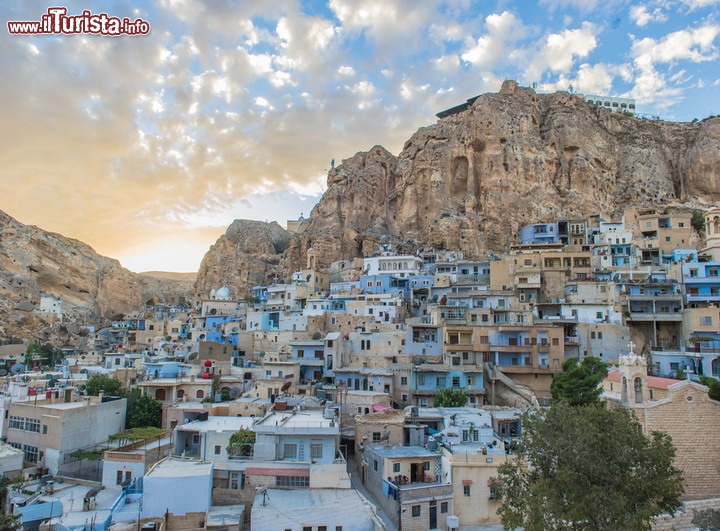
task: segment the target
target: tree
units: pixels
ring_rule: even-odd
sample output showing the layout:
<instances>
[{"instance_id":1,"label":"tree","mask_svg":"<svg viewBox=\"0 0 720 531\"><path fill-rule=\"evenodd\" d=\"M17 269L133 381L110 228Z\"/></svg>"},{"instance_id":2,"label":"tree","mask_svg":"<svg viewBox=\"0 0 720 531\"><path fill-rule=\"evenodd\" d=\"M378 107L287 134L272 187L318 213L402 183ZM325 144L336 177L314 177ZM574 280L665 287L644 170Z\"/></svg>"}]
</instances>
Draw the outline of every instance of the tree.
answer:
<instances>
[{"instance_id":1,"label":"tree","mask_svg":"<svg viewBox=\"0 0 720 531\"><path fill-rule=\"evenodd\" d=\"M23 525L20 521L19 516L14 514L0 514L0 529L7 531L19 531L23 529Z\"/></svg>"},{"instance_id":2,"label":"tree","mask_svg":"<svg viewBox=\"0 0 720 531\"><path fill-rule=\"evenodd\" d=\"M554 375L551 385L551 397L554 402L564 401L573 406L585 405L599 403L602 391L600 384L608 373L607 364L597 357L587 356L579 363L577 358L569 358L562 365L563 373Z\"/></svg>"},{"instance_id":3,"label":"tree","mask_svg":"<svg viewBox=\"0 0 720 531\"><path fill-rule=\"evenodd\" d=\"M699 232L704 231L705 227L705 220L703 212L699 210L693 210L691 220L691 224L694 229Z\"/></svg>"},{"instance_id":4,"label":"tree","mask_svg":"<svg viewBox=\"0 0 720 531\"><path fill-rule=\"evenodd\" d=\"M121 382L115 378L100 374L92 377L86 382L86 391L88 395L98 396L100 392L109 396L121 396L123 389Z\"/></svg>"},{"instance_id":5,"label":"tree","mask_svg":"<svg viewBox=\"0 0 720 531\"><path fill-rule=\"evenodd\" d=\"M467 403L468 397L466 393L460 389L446 388L442 389L436 394L434 402L435 407L459 407L463 406Z\"/></svg>"},{"instance_id":6,"label":"tree","mask_svg":"<svg viewBox=\"0 0 720 531\"><path fill-rule=\"evenodd\" d=\"M702 375L699 378L702 384L708 387L708 394L710 399L716 400L720 400L720 381L714 378Z\"/></svg>"},{"instance_id":7,"label":"tree","mask_svg":"<svg viewBox=\"0 0 720 531\"><path fill-rule=\"evenodd\" d=\"M248 457L253 455L253 445L256 440L256 433L250 429L242 429L231 435L227 451L228 456L239 456Z\"/></svg>"},{"instance_id":8,"label":"tree","mask_svg":"<svg viewBox=\"0 0 720 531\"><path fill-rule=\"evenodd\" d=\"M505 530L523 527L527 531L594 529L599 530L650 530L653 517L663 513L673 514L680 505L680 497L684 492L682 471L674 466L675 449L668 434L654 432L647 438L631 412L625 408L606 409L603 404L572 406L560 401L547 410L524 413L521 420L523 430L517 446L517 457L499 466L499 492L504 504L498 511Z\"/></svg>"},{"instance_id":9,"label":"tree","mask_svg":"<svg viewBox=\"0 0 720 531\"><path fill-rule=\"evenodd\" d=\"M162 423L162 402L141 393L140 389L134 387L126 394L127 403L126 428L131 429L135 428L156 427L160 427Z\"/></svg>"},{"instance_id":10,"label":"tree","mask_svg":"<svg viewBox=\"0 0 720 531\"><path fill-rule=\"evenodd\" d=\"M691 523L701 531L720 531L720 509L707 509L705 510L695 511Z\"/></svg>"}]
</instances>

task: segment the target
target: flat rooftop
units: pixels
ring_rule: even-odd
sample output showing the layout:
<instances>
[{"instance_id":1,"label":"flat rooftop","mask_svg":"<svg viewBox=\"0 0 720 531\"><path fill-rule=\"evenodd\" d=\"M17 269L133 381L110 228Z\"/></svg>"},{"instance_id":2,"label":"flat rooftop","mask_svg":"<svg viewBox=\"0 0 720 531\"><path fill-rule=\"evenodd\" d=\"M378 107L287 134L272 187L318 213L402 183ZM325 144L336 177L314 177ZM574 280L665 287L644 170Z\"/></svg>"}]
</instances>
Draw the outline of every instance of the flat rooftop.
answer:
<instances>
[{"instance_id":1,"label":"flat rooftop","mask_svg":"<svg viewBox=\"0 0 720 531\"><path fill-rule=\"evenodd\" d=\"M268 489L265 495L259 493L254 500L252 514L252 530L281 530L287 528L296 529L299 522L301 526L326 525L328 529L333 529L337 526L342 526L343 531L375 531L377 519L372 505L354 489L310 489L284 490Z\"/></svg>"},{"instance_id":2,"label":"flat rooftop","mask_svg":"<svg viewBox=\"0 0 720 531\"><path fill-rule=\"evenodd\" d=\"M196 431L208 432L212 431L219 432L235 432L244 429L250 429L255 419L251 417L212 416L205 420L198 420L177 426L177 431L185 431L198 432Z\"/></svg>"},{"instance_id":3,"label":"flat rooftop","mask_svg":"<svg viewBox=\"0 0 720 531\"><path fill-rule=\"evenodd\" d=\"M212 474L213 466L213 462L206 462L174 456L172 456L159 462L147 472L146 477L176 477L203 476Z\"/></svg>"},{"instance_id":4,"label":"flat rooftop","mask_svg":"<svg viewBox=\"0 0 720 531\"><path fill-rule=\"evenodd\" d=\"M403 446L397 445L389 446L385 446L380 443L376 443L371 445L370 445L368 449L382 457L387 458L421 457L439 457L440 453L430 451L421 446Z\"/></svg>"}]
</instances>

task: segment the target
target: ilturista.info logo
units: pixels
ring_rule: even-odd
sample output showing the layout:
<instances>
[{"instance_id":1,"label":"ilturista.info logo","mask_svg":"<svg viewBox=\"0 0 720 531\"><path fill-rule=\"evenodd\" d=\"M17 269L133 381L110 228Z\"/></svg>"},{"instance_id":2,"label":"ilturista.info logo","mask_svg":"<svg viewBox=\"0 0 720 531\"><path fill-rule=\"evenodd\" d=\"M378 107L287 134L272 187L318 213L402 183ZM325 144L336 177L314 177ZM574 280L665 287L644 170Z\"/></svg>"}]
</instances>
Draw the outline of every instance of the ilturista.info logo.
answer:
<instances>
[{"instance_id":1,"label":"ilturista.info logo","mask_svg":"<svg viewBox=\"0 0 720 531\"><path fill-rule=\"evenodd\" d=\"M46 13L42 14L39 21L7 21L8 33L15 35L74 34L95 34L107 36L138 35L147 35L151 30L149 22L139 18L132 20L126 17L122 18L111 16L106 13L93 13L89 10L83 10L82 14L68 15L67 7L49 7Z\"/></svg>"}]
</instances>

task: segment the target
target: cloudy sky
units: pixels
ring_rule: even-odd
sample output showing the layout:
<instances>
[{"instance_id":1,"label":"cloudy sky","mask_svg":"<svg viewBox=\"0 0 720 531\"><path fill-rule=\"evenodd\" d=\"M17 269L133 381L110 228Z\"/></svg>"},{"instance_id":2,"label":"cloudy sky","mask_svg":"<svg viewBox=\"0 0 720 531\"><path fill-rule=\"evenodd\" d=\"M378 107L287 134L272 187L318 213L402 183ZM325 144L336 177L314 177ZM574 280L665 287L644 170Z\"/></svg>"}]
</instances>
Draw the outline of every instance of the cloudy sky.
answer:
<instances>
[{"instance_id":1,"label":"cloudy sky","mask_svg":"<svg viewBox=\"0 0 720 531\"><path fill-rule=\"evenodd\" d=\"M638 111L684 122L720 113L720 0L496 0L278 0L200 1L181 0L45 3L16 0L0 4L0 18L6 21L39 21L50 6L64 5L72 16L89 9L91 13L145 20L151 28L147 35L112 37L97 35L10 35L7 26L0 33L0 208L22 222L83 241L132 270L196 271L205 252L236 218L285 221L309 213L324 189L331 160L340 161L379 143L396 155L414 130L435 122L435 113L483 92L496 92L506 77L545 92L573 88L578 92L636 98Z\"/></svg>"}]
</instances>

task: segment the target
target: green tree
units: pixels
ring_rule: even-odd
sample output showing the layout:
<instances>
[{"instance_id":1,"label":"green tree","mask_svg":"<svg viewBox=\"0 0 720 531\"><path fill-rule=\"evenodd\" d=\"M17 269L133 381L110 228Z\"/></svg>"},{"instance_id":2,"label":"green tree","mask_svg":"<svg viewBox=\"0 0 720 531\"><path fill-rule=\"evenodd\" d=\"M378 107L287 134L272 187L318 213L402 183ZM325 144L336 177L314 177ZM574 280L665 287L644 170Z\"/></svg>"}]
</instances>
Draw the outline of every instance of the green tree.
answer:
<instances>
[{"instance_id":1,"label":"green tree","mask_svg":"<svg viewBox=\"0 0 720 531\"><path fill-rule=\"evenodd\" d=\"M467 394L460 389L445 388L442 389L436 394L434 402L435 407L460 407L466 405L468 398Z\"/></svg>"},{"instance_id":2,"label":"green tree","mask_svg":"<svg viewBox=\"0 0 720 531\"><path fill-rule=\"evenodd\" d=\"M7 531L19 531L23 529L23 525L20 521L19 516L14 514L0 514L0 529Z\"/></svg>"},{"instance_id":3,"label":"green tree","mask_svg":"<svg viewBox=\"0 0 720 531\"><path fill-rule=\"evenodd\" d=\"M714 378L702 375L704 376L700 376L700 382L704 385L708 387L708 394L710 399L716 400L720 400L720 381Z\"/></svg>"},{"instance_id":4,"label":"green tree","mask_svg":"<svg viewBox=\"0 0 720 531\"><path fill-rule=\"evenodd\" d=\"M693 228L699 232L704 230L705 226L705 222L704 213L699 210L693 210L691 220L691 224Z\"/></svg>"},{"instance_id":5,"label":"green tree","mask_svg":"<svg viewBox=\"0 0 720 531\"><path fill-rule=\"evenodd\" d=\"M100 392L109 396L121 396L123 389L121 382L116 378L100 374L89 378L86 384L86 391L88 395L98 396Z\"/></svg>"},{"instance_id":6,"label":"green tree","mask_svg":"<svg viewBox=\"0 0 720 531\"><path fill-rule=\"evenodd\" d=\"M242 429L231 435L227 449L226 448L228 456L239 456L248 457L253 455L253 445L256 440L256 433L250 429Z\"/></svg>"},{"instance_id":7,"label":"green tree","mask_svg":"<svg viewBox=\"0 0 720 531\"><path fill-rule=\"evenodd\" d=\"M155 427L159 428L162 423L162 402L144 394L137 388L132 388L126 395L127 403L126 428L131 429L136 428Z\"/></svg>"},{"instance_id":8,"label":"green tree","mask_svg":"<svg viewBox=\"0 0 720 531\"><path fill-rule=\"evenodd\" d=\"M631 412L623 408L607 409L601 404L574 407L560 401L549 410L524 413L521 420L523 430L517 446L517 457L499 466L499 493L504 503L498 510L504 529L523 528L527 531L544 531L550 529L562 531L586 530L639 531L650 530L654 516L664 513L673 514L680 505L680 497L684 492L682 472L674 465L675 449L668 434L654 432L647 438Z\"/></svg>"},{"instance_id":9,"label":"green tree","mask_svg":"<svg viewBox=\"0 0 720 531\"><path fill-rule=\"evenodd\" d=\"M597 357L587 356L580 362L575 358L569 358L562 365L563 373L554 375L551 385L551 397L554 402L563 401L572 406L584 405L599 403L602 392L600 385L608 373L607 364Z\"/></svg>"},{"instance_id":10,"label":"green tree","mask_svg":"<svg viewBox=\"0 0 720 531\"><path fill-rule=\"evenodd\" d=\"M708 509L706 510L695 511L691 523L701 531L720 531L720 509Z\"/></svg>"}]
</instances>

